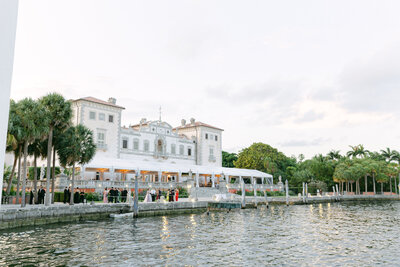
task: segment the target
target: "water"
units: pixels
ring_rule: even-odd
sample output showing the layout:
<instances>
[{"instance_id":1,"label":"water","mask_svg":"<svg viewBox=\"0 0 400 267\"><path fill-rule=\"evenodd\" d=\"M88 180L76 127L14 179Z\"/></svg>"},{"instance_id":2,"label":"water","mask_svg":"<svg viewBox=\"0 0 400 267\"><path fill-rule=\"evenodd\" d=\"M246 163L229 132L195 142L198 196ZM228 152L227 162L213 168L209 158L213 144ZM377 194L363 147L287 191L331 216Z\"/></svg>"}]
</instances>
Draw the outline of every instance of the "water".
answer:
<instances>
[{"instance_id":1,"label":"water","mask_svg":"<svg viewBox=\"0 0 400 267\"><path fill-rule=\"evenodd\" d=\"M400 237L400 202L379 202L377 203L351 203L319 204L299 206L279 206L230 212L211 212L209 216L205 214L140 218L136 220L128 218L97 221L89 221L73 224L62 224L23 229L16 231L0 232L0 265L27 265L31 264L44 266L67 265L135 266L174 265L214 266L218 265L241 266L281 265L292 266L341 266L345 265L372 266L380 264L390 266L399 265Z\"/></svg>"}]
</instances>

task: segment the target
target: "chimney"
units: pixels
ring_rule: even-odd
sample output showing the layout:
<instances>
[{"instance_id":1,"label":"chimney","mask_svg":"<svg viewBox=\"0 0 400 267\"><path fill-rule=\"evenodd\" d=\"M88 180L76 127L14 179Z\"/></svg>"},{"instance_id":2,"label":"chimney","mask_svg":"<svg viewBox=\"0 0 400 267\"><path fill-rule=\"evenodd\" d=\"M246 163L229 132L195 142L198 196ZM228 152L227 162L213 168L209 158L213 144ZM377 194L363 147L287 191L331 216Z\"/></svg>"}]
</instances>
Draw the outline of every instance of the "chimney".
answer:
<instances>
[{"instance_id":1,"label":"chimney","mask_svg":"<svg viewBox=\"0 0 400 267\"><path fill-rule=\"evenodd\" d=\"M183 119L181 121L181 126L185 126L186 125L186 121L187 120Z\"/></svg>"},{"instance_id":2,"label":"chimney","mask_svg":"<svg viewBox=\"0 0 400 267\"><path fill-rule=\"evenodd\" d=\"M195 123L195 119L193 118L191 118L190 121L193 126Z\"/></svg>"},{"instance_id":3,"label":"chimney","mask_svg":"<svg viewBox=\"0 0 400 267\"><path fill-rule=\"evenodd\" d=\"M108 102L115 105L116 103L116 99L111 97L108 99Z\"/></svg>"}]
</instances>

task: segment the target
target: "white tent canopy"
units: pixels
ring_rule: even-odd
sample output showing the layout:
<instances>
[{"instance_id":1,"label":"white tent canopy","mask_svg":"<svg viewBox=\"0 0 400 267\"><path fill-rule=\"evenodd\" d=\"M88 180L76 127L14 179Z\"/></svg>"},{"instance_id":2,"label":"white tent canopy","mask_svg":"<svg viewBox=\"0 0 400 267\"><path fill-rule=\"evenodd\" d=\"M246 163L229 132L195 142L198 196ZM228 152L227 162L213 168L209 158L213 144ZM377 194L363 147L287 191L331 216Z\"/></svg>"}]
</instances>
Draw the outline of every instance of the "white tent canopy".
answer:
<instances>
[{"instance_id":1,"label":"white tent canopy","mask_svg":"<svg viewBox=\"0 0 400 267\"><path fill-rule=\"evenodd\" d=\"M95 159L83 167L88 168L102 169L106 168L112 170L120 169L136 171L136 170L145 171L164 172L189 173L189 172L208 175L223 175L260 178L268 178L272 179L272 175L267 173L262 172L257 170L246 169L230 168L214 166L189 165L158 162L142 161L138 160L118 159Z\"/></svg>"}]
</instances>

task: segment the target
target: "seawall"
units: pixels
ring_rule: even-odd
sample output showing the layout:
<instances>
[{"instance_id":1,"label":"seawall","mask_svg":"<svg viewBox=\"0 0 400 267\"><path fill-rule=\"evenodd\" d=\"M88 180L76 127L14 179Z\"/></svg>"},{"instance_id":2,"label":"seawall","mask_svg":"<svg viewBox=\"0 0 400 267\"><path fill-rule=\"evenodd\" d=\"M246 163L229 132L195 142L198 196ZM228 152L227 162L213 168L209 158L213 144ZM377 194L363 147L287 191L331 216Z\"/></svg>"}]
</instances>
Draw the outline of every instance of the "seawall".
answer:
<instances>
[{"instance_id":1,"label":"seawall","mask_svg":"<svg viewBox=\"0 0 400 267\"><path fill-rule=\"evenodd\" d=\"M110 217L110 214L115 214L132 212L132 205L123 203L111 204L97 203L93 205L85 204L72 205L58 204L47 207L43 205L29 205L25 208L21 208L16 205L5 205L0 208L0 230L29 226L36 226L56 223L77 222L85 220L91 220L106 219ZM139 217L194 213L207 212L212 199L193 202L188 200L184 201L163 203L139 203ZM289 197L288 205L298 205L320 203L359 201L396 201L400 200L399 195L358 195L356 196L341 196L337 198L332 196L316 197L307 197L303 203L303 198L299 197ZM246 208L255 208L259 205L286 205L286 197L268 197L268 203L264 197L246 197ZM228 203L240 203L240 197L233 200L225 201Z\"/></svg>"}]
</instances>

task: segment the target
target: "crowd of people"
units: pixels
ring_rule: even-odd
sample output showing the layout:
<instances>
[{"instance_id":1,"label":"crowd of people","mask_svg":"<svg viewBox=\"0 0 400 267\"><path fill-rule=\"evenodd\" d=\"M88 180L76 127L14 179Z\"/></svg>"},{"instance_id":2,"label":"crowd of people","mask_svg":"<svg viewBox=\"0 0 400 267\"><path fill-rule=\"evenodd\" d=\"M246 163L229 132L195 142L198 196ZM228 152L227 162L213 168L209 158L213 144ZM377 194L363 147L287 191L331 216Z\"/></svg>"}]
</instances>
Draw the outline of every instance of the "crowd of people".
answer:
<instances>
[{"instance_id":1,"label":"crowd of people","mask_svg":"<svg viewBox=\"0 0 400 267\"><path fill-rule=\"evenodd\" d=\"M103 202L106 203L120 203L120 202L124 203L127 201L128 191L125 189L120 189L112 187L110 189L106 188L104 189L103 194Z\"/></svg>"},{"instance_id":2,"label":"crowd of people","mask_svg":"<svg viewBox=\"0 0 400 267\"><path fill-rule=\"evenodd\" d=\"M146 195L144 199L144 202L153 202L158 201L163 199L167 201L168 202L173 202L178 201L179 195L179 190L177 189L168 189L168 191L166 193L165 197L160 189L157 190L153 189L149 190L147 190Z\"/></svg>"}]
</instances>

